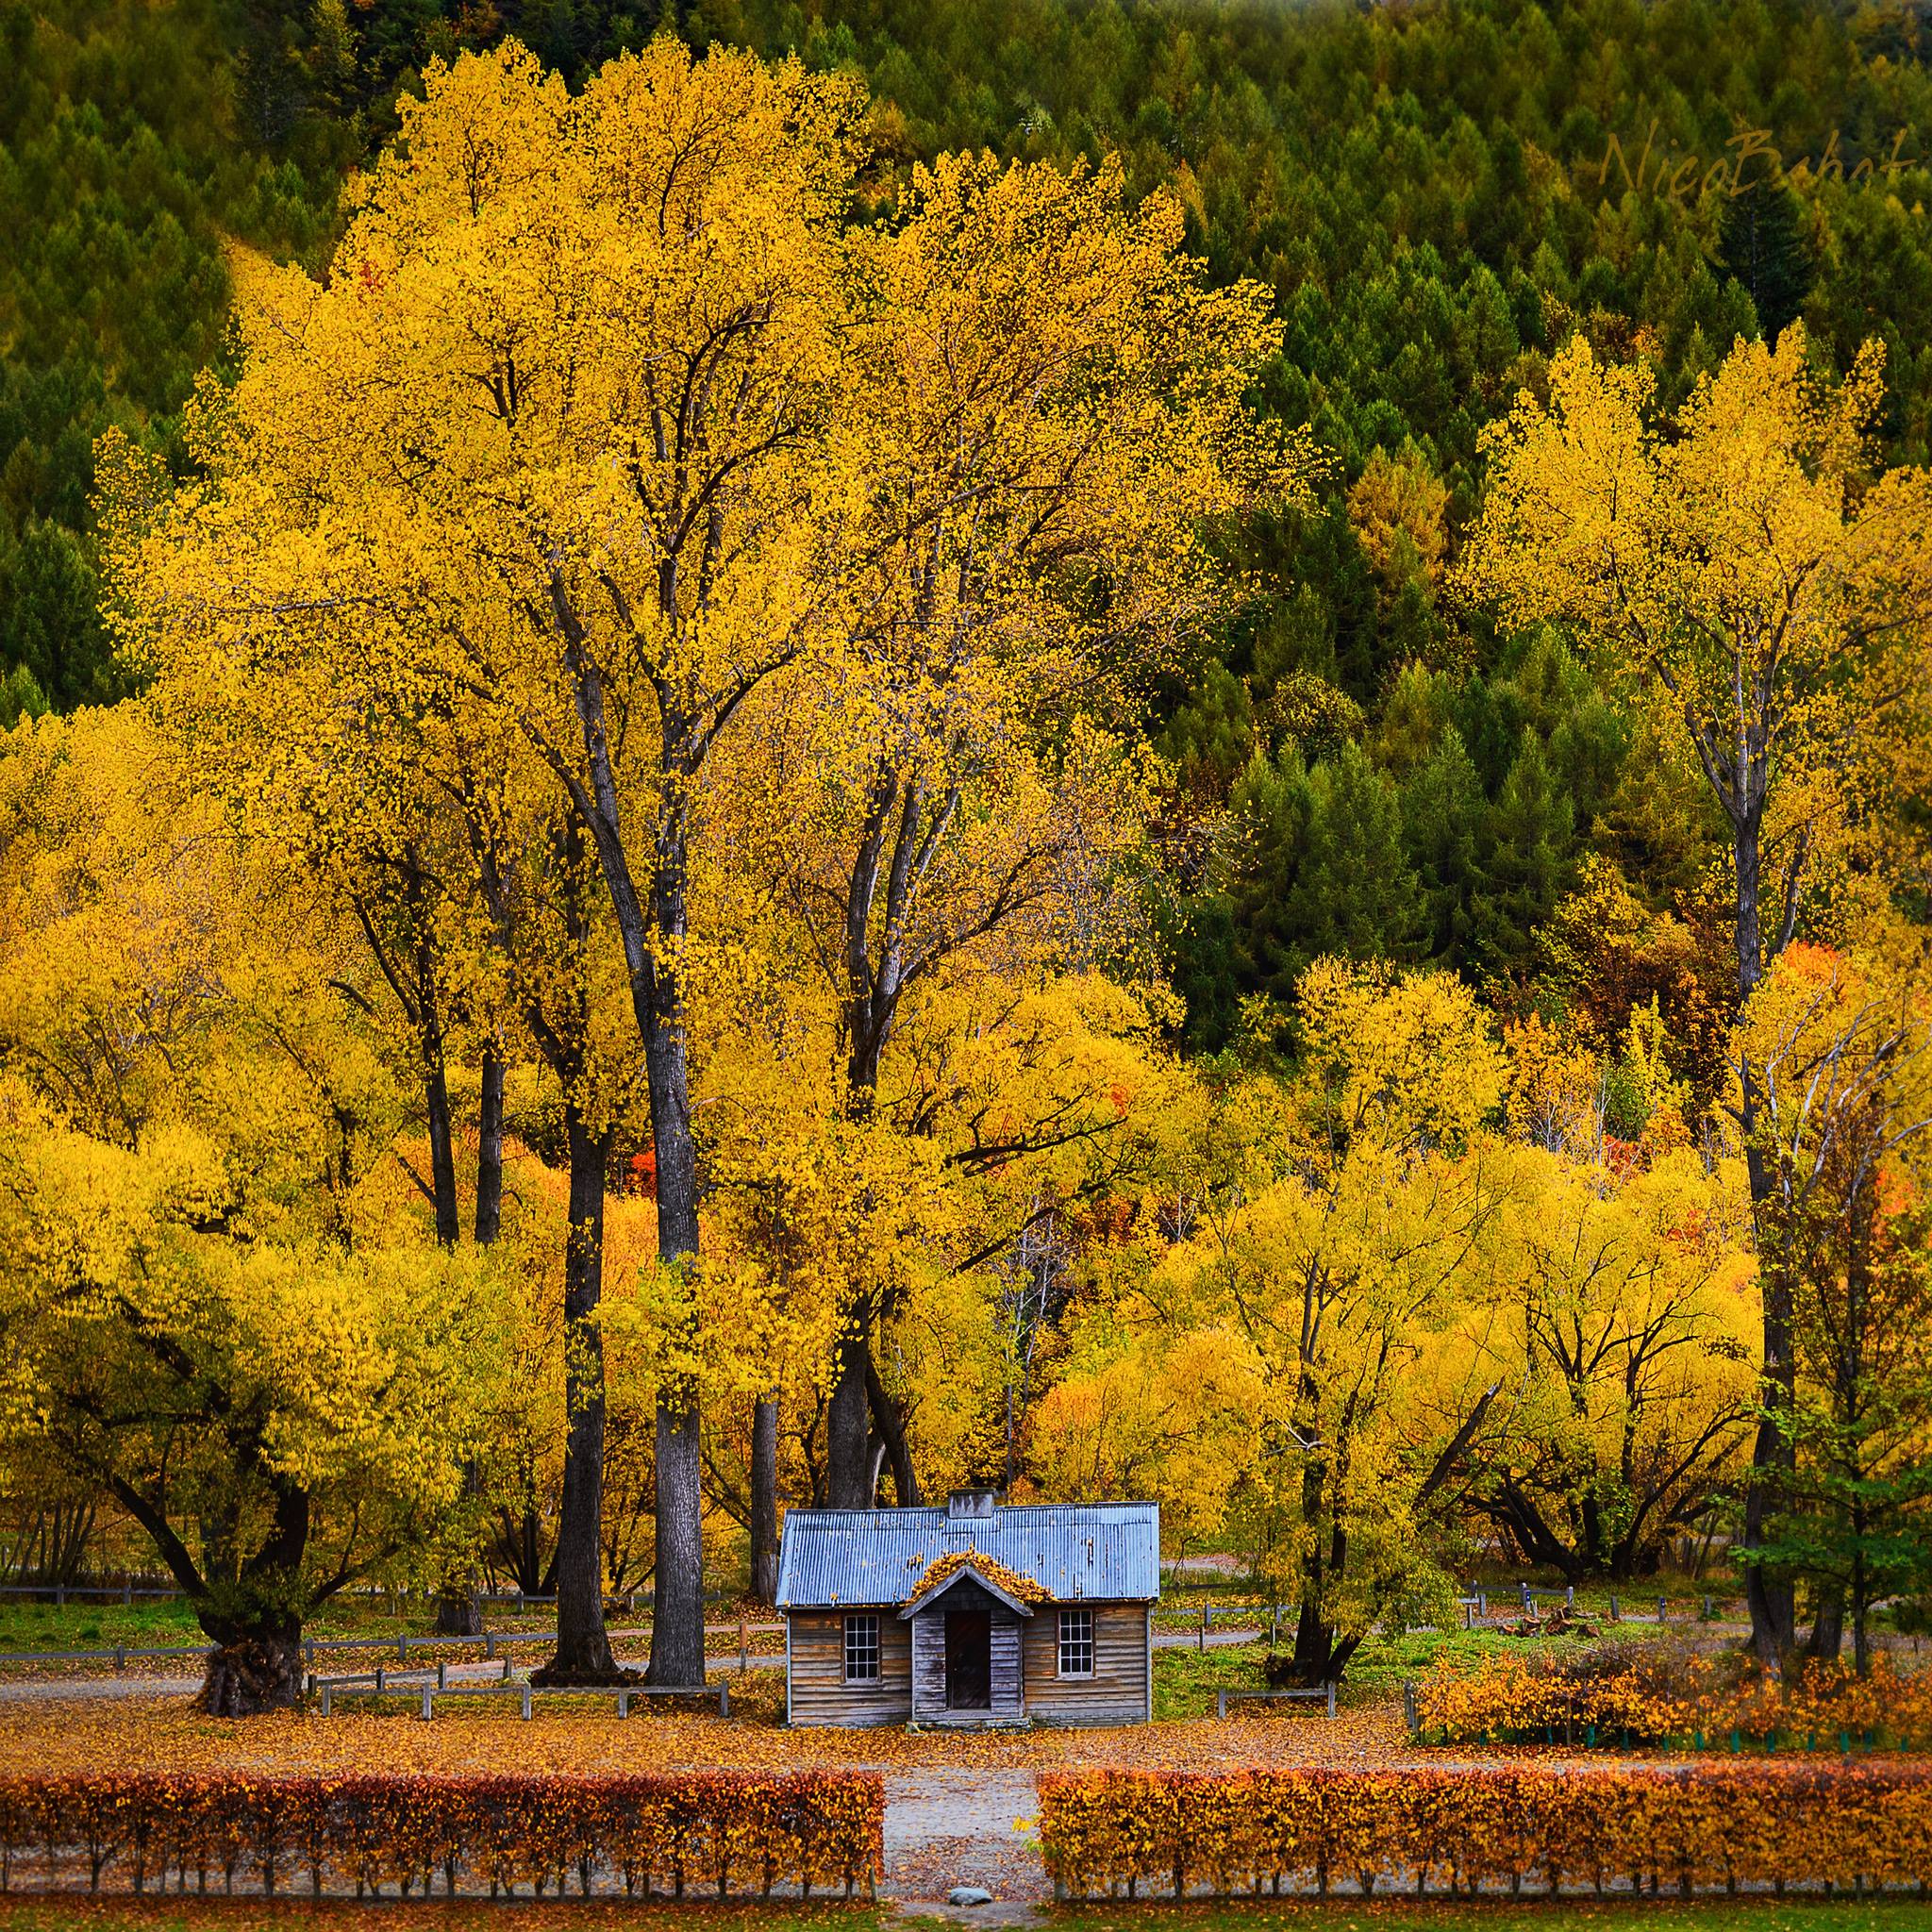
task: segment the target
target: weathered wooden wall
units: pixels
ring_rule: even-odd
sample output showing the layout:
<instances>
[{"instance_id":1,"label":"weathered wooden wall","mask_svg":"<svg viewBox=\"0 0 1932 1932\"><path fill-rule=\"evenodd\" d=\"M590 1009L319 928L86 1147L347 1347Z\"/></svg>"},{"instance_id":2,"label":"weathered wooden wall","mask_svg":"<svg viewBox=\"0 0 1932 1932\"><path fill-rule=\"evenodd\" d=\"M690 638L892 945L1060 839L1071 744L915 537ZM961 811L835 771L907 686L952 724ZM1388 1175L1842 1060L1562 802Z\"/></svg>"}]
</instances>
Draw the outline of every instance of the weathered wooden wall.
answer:
<instances>
[{"instance_id":1,"label":"weathered wooden wall","mask_svg":"<svg viewBox=\"0 0 1932 1932\"><path fill-rule=\"evenodd\" d=\"M923 1722L943 1719L946 1707L945 1649L943 1615L916 1616L900 1627L911 1631L912 1680L912 1715Z\"/></svg>"},{"instance_id":2,"label":"weathered wooden wall","mask_svg":"<svg viewBox=\"0 0 1932 1932\"><path fill-rule=\"evenodd\" d=\"M965 1595L991 1607L991 1709L985 1712L947 1714L945 1699L944 1597L925 1615L904 1621L890 1607L879 1611L881 1675L875 1684L846 1684L843 1680L843 1612L799 1611L791 1616L791 1721L800 1724L882 1725L908 1722L988 1722L1029 1716L1044 1724L1109 1724L1141 1721L1148 1712L1148 1607L1141 1604L1093 1604L1095 1671L1091 1678L1060 1678L1058 1670L1058 1605L1041 1604L1030 1620L1019 1620L1002 1606L963 1586ZM968 1607L957 1590L954 1607Z\"/></svg>"},{"instance_id":3,"label":"weathered wooden wall","mask_svg":"<svg viewBox=\"0 0 1932 1932\"><path fill-rule=\"evenodd\" d=\"M793 1612L790 1619L791 1721L800 1724L877 1725L907 1723L912 1715L912 1654L909 1627L891 1607L879 1609L880 1675L876 1682L848 1684L843 1680L844 1612Z\"/></svg>"},{"instance_id":4,"label":"weathered wooden wall","mask_svg":"<svg viewBox=\"0 0 1932 1932\"><path fill-rule=\"evenodd\" d=\"M1024 1672L1027 1712L1041 1723L1118 1723L1141 1721L1148 1714L1148 1607L1138 1604L1089 1604L1093 1612L1095 1668L1092 1677L1060 1678L1058 1668L1058 1605L1041 1605L1024 1629Z\"/></svg>"},{"instance_id":5,"label":"weathered wooden wall","mask_svg":"<svg viewBox=\"0 0 1932 1932\"><path fill-rule=\"evenodd\" d=\"M1024 1621L1003 1606L995 1606L991 1614L991 1718L1011 1722L1024 1715L1023 1648Z\"/></svg>"}]
</instances>

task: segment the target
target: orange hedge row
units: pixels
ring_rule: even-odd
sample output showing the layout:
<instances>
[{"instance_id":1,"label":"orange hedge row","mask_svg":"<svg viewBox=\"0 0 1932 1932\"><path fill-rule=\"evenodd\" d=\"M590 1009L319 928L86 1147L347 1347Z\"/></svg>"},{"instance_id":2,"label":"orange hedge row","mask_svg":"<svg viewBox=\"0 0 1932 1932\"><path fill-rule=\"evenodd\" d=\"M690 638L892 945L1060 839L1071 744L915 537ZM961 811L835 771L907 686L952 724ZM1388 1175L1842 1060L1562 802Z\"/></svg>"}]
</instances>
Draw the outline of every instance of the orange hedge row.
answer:
<instances>
[{"instance_id":1,"label":"orange hedge row","mask_svg":"<svg viewBox=\"0 0 1932 1932\"><path fill-rule=\"evenodd\" d=\"M775 1886L872 1888L882 1866L883 1781L875 1774L834 1772L688 1775L301 1776L157 1774L0 1776L0 1890L25 1875L54 1887L85 1879L92 1891L114 1878L131 1887L206 1890L212 1876L230 1891L238 1879L267 1893L305 1879L310 1892L432 1890L455 1895L460 1883L496 1896L524 1886L562 1894L571 1876L586 1896L600 1883L647 1897L656 1892L769 1893Z\"/></svg>"},{"instance_id":2,"label":"orange hedge row","mask_svg":"<svg viewBox=\"0 0 1932 1932\"><path fill-rule=\"evenodd\" d=\"M1799 1678L1783 1683L1763 1675L1739 1682L1726 1678L1708 1657L1671 1658L1667 1670L1652 1659L1585 1677L1549 1658L1487 1658L1474 1670L1440 1669L1417 1686L1416 1711L1419 1736L1424 1743L1517 1741L1622 1745L1675 1740L1698 1748L1731 1739L1787 1748L1840 1750L1857 1741L1913 1750L1932 1743L1932 1672L1897 1676L1882 1656L1863 1680L1847 1670L1810 1666Z\"/></svg>"},{"instance_id":3,"label":"orange hedge row","mask_svg":"<svg viewBox=\"0 0 1932 1932\"><path fill-rule=\"evenodd\" d=\"M1216 1891L1350 1888L1437 1891L1693 1889L1826 1884L1887 1887L1921 1884L1932 1875L1932 1770L1765 1763L1662 1770L1521 1766L1366 1772L1303 1770L1210 1774L1106 1773L1041 1777L1040 1832L1057 1895L1090 1896L1111 1890Z\"/></svg>"}]
</instances>

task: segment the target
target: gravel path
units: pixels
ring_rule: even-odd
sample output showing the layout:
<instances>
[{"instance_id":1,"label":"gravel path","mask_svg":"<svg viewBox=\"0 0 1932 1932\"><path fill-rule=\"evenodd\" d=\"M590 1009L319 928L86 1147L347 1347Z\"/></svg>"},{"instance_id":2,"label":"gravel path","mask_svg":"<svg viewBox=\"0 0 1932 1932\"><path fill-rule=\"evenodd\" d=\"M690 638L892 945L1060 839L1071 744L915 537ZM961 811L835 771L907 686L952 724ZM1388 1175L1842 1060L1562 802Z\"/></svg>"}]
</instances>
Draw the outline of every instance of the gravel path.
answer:
<instances>
[{"instance_id":1,"label":"gravel path","mask_svg":"<svg viewBox=\"0 0 1932 1932\"><path fill-rule=\"evenodd\" d=\"M65 1700L111 1700L191 1695L200 1688L201 1676L198 1671L193 1676L159 1677L133 1676L101 1679L43 1677L0 1683L0 1703L37 1703Z\"/></svg>"},{"instance_id":2,"label":"gravel path","mask_svg":"<svg viewBox=\"0 0 1932 1932\"><path fill-rule=\"evenodd\" d=\"M985 1768L887 1774L884 1894L902 1903L942 1901L954 1885L978 1886L992 1893L996 1902L1030 1906L1046 1898L1050 1892L1033 1824L1038 1808L1038 1787L1030 1770Z\"/></svg>"}]
</instances>

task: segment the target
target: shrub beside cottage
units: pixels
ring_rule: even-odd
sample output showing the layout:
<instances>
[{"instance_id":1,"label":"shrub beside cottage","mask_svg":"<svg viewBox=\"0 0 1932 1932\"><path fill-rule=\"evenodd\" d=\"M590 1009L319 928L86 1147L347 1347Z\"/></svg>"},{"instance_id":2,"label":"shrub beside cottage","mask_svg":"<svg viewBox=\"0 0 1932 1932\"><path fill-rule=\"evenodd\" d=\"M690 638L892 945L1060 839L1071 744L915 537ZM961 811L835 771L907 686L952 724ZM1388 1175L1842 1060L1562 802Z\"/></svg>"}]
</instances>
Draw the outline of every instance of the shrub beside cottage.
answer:
<instances>
[{"instance_id":1,"label":"shrub beside cottage","mask_svg":"<svg viewBox=\"0 0 1932 1932\"><path fill-rule=\"evenodd\" d=\"M957 1491L942 1507L790 1511L784 1524L777 1600L787 1626L787 1721L799 1724L989 1726L1022 1723L1113 1724L1146 1721L1152 1716L1152 1612L1159 1592L1158 1506L1150 1503L1003 1507L990 1491Z\"/></svg>"}]
</instances>

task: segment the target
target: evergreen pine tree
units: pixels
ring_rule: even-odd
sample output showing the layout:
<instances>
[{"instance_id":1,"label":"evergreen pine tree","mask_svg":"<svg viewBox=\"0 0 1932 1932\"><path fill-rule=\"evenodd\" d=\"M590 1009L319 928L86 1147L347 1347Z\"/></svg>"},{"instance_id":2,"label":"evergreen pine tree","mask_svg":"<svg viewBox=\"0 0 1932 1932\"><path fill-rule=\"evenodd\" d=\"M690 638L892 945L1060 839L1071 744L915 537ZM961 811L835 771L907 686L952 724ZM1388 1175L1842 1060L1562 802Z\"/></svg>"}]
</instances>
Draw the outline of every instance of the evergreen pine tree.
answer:
<instances>
[{"instance_id":1,"label":"evergreen pine tree","mask_svg":"<svg viewBox=\"0 0 1932 1932\"><path fill-rule=\"evenodd\" d=\"M1197 691L1175 712L1163 735L1162 750L1175 767L1179 785L1191 797L1219 805L1256 752L1256 735L1252 706L1246 686L1217 659L1208 666Z\"/></svg>"},{"instance_id":2,"label":"evergreen pine tree","mask_svg":"<svg viewBox=\"0 0 1932 1932\"><path fill-rule=\"evenodd\" d=\"M1257 756L1237 785L1230 800L1229 843L1225 857L1234 958L1241 992L1261 991L1285 1004L1291 997L1294 982L1311 956L1299 941L1289 909L1300 872L1311 807L1311 788L1297 749L1290 743L1273 762Z\"/></svg>"},{"instance_id":3,"label":"evergreen pine tree","mask_svg":"<svg viewBox=\"0 0 1932 1932\"><path fill-rule=\"evenodd\" d=\"M1525 738L1497 799L1486 815L1480 887L1472 906L1473 937L1477 962L1497 974L1518 974L1532 962L1534 930L1549 917L1569 880L1573 862L1574 827L1571 803L1558 792L1541 744L1533 735Z\"/></svg>"},{"instance_id":4,"label":"evergreen pine tree","mask_svg":"<svg viewBox=\"0 0 1932 1932\"><path fill-rule=\"evenodd\" d=\"M1290 924L1308 958L1330 954L1395 959L1413 957L1426 929L1420 886L1404 852L1400 808L1394 788L1352 743L1334 759L1314 767L1308 781L1309 808L1302 861L1290 902Z\"/></svg>"},{"instance_id":5,"label":"evergreen pine tree","mask_svg":"<svg viewBox=\"0 0 1932 1932\"><path fill-rule=\"evenodd\" d=\"M1417 875L1425 922L1426 942L1431 955L1456 964L1466 957L1470 941L1472 898L1480 886L1478 848L1487 805L1476 770L1453 724L1444 726L1435 750L1411 777L1402 795L1403 843L1409 862Z\"/></svg>"},{"instance_id":6,"label":"evergreen pine tree","mask_svg":"<svg viewBox=\"0 0 1932 1932\"><path fill-rule=\"evenodd\" d=\"M1804 212L1790 188L1762 179L1726 202L1720 223L1720 260L1751 298L1763 337L1772 341L1799 315L1816 274L1804 230Z\"/></svg>"},{"instance_id":7,"label":"evergreen pine tree","mask_svg":"<svg viewBox=\"0 0 1932 1932\"><path fill-rule=\"evenodd\" d=\"M1230 1043L1239 1017L1241 969L1232 901L1224 891L1211 891L1193 898L1156 899L1155 924L1166 961L1169 983L1186 1009L1180 1031L1183 1045L1191 1054L1216 1055Z\"/></svg>"}]
</instances>

